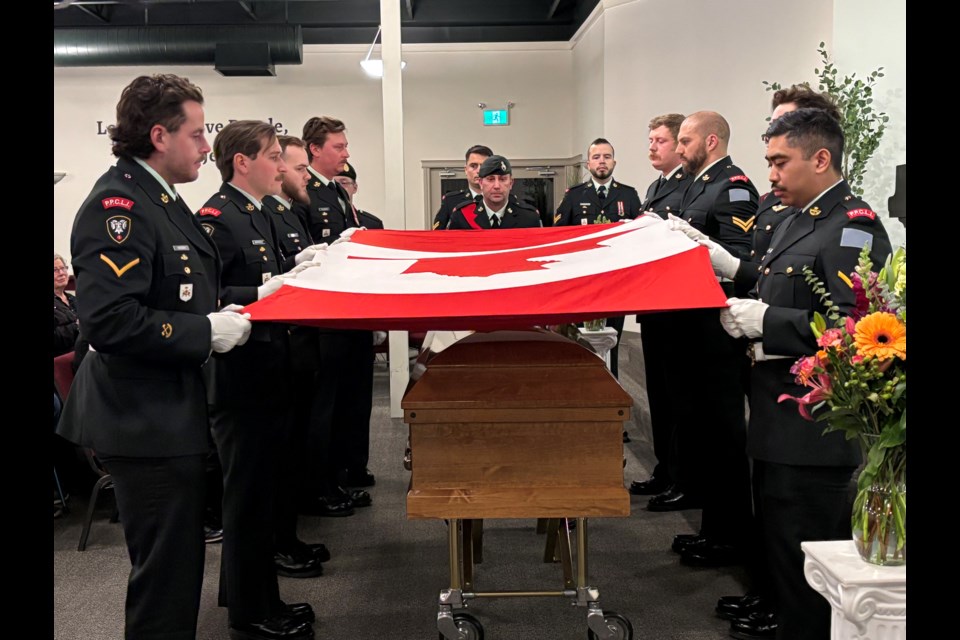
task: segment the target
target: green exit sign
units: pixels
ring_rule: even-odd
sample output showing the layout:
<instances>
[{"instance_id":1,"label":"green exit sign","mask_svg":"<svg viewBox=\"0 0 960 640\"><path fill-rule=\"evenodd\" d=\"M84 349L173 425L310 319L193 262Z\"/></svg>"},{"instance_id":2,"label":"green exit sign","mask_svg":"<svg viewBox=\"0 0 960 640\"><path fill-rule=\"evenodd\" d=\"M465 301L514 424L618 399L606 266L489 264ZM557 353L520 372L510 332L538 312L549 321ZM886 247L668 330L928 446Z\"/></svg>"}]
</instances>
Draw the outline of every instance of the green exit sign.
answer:
<instances>
[{"instance_id":1,"label":"green exit sign","mask_svg":"<svg viewBox=\"0 0 960 640\"><path fill-rule=\"evenodd\" d=\"M494 109L485 109L483 112L484 120L483 124L486 126L496 126L509 125L509 111L505 109L498 110Z\"/></svg>"}]
</instances>

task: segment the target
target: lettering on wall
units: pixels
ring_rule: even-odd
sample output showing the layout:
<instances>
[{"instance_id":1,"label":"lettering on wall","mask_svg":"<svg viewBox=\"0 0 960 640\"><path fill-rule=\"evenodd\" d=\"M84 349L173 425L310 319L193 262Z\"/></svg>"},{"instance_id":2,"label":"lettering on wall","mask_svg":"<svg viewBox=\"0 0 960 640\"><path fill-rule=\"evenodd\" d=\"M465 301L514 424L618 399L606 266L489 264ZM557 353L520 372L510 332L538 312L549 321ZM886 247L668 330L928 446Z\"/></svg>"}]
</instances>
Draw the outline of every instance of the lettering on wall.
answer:
<instances>
[{"instance_id":1,"label":"lettering on wall","mask_svg":"<svg viewBox=\"0 0 960 640\"><path fill-rule=\"evenodd\" d=\"M217 134L228 124L237 121L237 119L229 119L225 122L205 122L206 133L211 137ZM268 124L272 124L278 135L288 135L288 129L279 121L275 121L272 116L265 120ZM102 120L96 120L96 135L100 136L104 136L108 135L108 127L111 125ZM215 160L213 153L211 152L204 159L204 164L208 163L213 164ZM212 145L212 138L210 142Z\"/></svg>"}]
</instances>

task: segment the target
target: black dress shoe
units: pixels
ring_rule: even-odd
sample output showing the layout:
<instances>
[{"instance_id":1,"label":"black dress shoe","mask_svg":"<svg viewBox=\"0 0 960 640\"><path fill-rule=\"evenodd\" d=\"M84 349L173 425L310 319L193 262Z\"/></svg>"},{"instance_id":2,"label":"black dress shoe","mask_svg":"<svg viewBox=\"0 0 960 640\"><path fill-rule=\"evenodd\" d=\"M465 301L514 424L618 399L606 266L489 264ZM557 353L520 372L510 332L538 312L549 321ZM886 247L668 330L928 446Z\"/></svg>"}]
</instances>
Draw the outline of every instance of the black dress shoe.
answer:
<instances>
[{"instance_id":1,"label":"black dress shoe","mask_svg":"<svg viewBox=\"0 0 960 640\"><path fill-rule=\"evenodd\" d=\"M349 498L355 508L368 507L372 505L372 497L367 491L360 489L354 489L349 492Z\"/></svg>"},{"instance_id":2,"label":"black dress shoe","mask_svg":"<svg viewBox=\"0 0 960 640\"><path fill-rule=\"evenodd\" d=\"M655 512L662 512L702 508L702 504L699 499L694 498L689 495L682 492L674 486L666 492L655 496L649 500L647 510Z\"/></svg>"},{"instance_id":3,"label":"black dress shoe","mask_svg":"<svg viewBox=\"0 0 960 640\"><path fill-rule=\"evenodd\" d=\"M278 576L297 578L307 578L321 576L323 573L323 565L317 558L312 555L293 553L285 553L277 551L274 556L274 562Z\"/></svg>"},{"instance_id":4,"label":"black dress shoe","mask_svg":"<svg viewBox=\"0 0 960 640\"><path fill-rule=\"evenodd\" d=\"M279 615L256 622L230 623L229 628L229 633L231 640L310 640L314 638L313 627L308 623L298 623L289 618Z\"/></svg>"},{"instance_id":5,"label":"black dress shoe","mask_svg":"<svg viewBox=\"0 0 960 640\"><path fill-rule=\"evenodd\" d=\"M763 640L775 638L778 626L776 614L767 612L760 612L753 615L748 619L732 622L730 630L730 636L738 640Z\"/></svg>"},{"instance_id":6,"label":"black dress shoe","mask_svg":"<svg viewBox=\"0 0 960 640\"><path fill-rule=\"evenodd\" d=\"M632 481L628 491L634 495L654 495L662 493L666 491L670 488L667 482L654 477L644 481Z\"/></svg>"},{"instance_id":7,"label":"black dress shoe","mask_svg":"<svg viewBox=\"0 0 960 640\"><path fill-rule=\"evenodd\" d=\"M361 488L374 486L376 483L375 476L366 468L358 471L354 470L348 471L345 484L350 487L357 488Z\"/></svg>"},{"instance_id":8,"label":"black dress shoe","mask_svg":"<svg viewBox=\"0 0 960 640\"><path fill-rule=\"evenodd\" d=\"M302 543L301 541L300 545L306 552L311 554L321 563L327 562L331 559L331 554L324 544L320 543Z\"/></svg>"},{"instance_id":9,"label":"black dress shoe","mask_svg":"<svg viewBox=\"0 0 960 640\"><path fill-rule=\"evenodd\" d=\"M681 562L690 566L707 567L718 567L739 564L743 562L743 555L738 547L732 545L709 542L705 544L693 546L681 552Z\"/></svg>"},{"instance_id":10,"label":"black dress shoe","mask_svg":"<svg viewBox=\"0 0 960 640\"><path fill-rule=\"evenodd\" d=\"M710 541L705 537L698 534L680 534L675 536L671 548L675 552L681 554L688 550L707 545Z\"/></svg>"},{"instance_id":11,"label":"black dress shoe","mask_svg":"<svg viewBox=\"0 0 960 640\"><path fill-rule=\"evenodd\" d=\"M284 611L280 614L298 624L304 623L309 624L313 624L316 619L314 611L309 603L296 603L288 604L280 602Z\"/></svg>"},{"instance_id":12,"label":"black dress shoe","mask_svg":"<svg viewBox=\"0 0 960 640\"><path fill-rule=\"evenodd\" d=\"M334 496L328 497L322 496L309 501L300 508L301 513L325 517L341 517L352 516L354 513L353 505L349 498L344 499L340 496Z\"/></svg>"},{"instance_id":13,"label":"black dress shoe","mask_svg":"<svg viewBox=\"0 0 960 640\"><path fill-rule=\"evenodd\" d=\"M761 609L761 599L757 594L748 594L741 596L723 596L719 598L715 610L718 616L724 619L730 620L734 620L745 617Z\"/></svg>"}]
</instances>

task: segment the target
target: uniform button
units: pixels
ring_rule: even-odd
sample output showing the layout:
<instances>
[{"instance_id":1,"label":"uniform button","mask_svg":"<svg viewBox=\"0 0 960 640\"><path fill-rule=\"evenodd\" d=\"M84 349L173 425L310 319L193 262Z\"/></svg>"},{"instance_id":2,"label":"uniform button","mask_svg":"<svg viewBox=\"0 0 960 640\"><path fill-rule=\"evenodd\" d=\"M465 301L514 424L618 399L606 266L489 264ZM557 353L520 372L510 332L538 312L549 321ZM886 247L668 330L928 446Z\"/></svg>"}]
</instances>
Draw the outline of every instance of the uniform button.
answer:
<instances>
[{"instance_id":1,"label":"uniform button","mask_svg":"<svg viewBox=\"0 0 960 640\"><path fill-rule=\"evenodd\" d=\"M768 252L768 254L772 252L772 248L768 248L766 252L767 254Z\"/></svg>"},{"instance_id":2,"label":"uniform button","mask_svg":"<svg viewBox=\"0 0 960 640\"><path fill-rule=\"evenodd\" d=\"M770 268L767 268L763 270L764 275L768 275L770 272Z\"/></svg>"},{"instance_id":3,"label":"uniform button","mask_svg":"<svg viewBox=\"0 0 960 640\"><path fill-rule=\"evenodd\" d=\"M772 225L768 225L770 224L766 225L765 230L769 232L772 228Z\"/></svg>"},{"instance_id":4,"label":"uniform button","mask_svg":"<svg viewBox=\"0 0 960 640\"><path fill-rule=\"evenodd\" d=\"M191 270L189 266L185 266L184 268L184 272L187 274L191 274Z\"/></svg>"},{"instance_id":5,"label":"uniform button","mask_svg":"<svg viewBox=\"0 0 960 640\"><path fill-rule=\"evenodd\" d=\"M750 256L753 257L754 257L756 252L754 251L756 250L751 250Z\"/></svg>"},{"instance_id":6,"label":"uniform button","mask_svg":"<svg viewBox=\"0 0 960 640\"><path fill-rule=\"evenodd\" d=\"M266 251L265 247L261 246L259 249L261 253L264 253Z\"/></svg>"},{"instance_id":7,"label":"uniform button","mask_svg":"<svg viewBox=\"0 0 960 640\"><path fill-rule=\"evenodd\" d=\"M264 255L265 256L262 256L263 261L267 262L268 261L268 257Z\"/></svg>"},{"instance_id":8,"label":"uniform button","mask_svg":"<svg viewBox=\"0 0 960 640\"><path fill-rule=\"evenodd\" d=\"M758 266L758 272L761 272L763 268L762 266Z\"/></svg>"},{"instance_id":9,"label":"uniform button","mask_svg":"<svg viewBox=\"0 0 960 640\"><path fill-rule=\"evenodd\" d=\"M790 266L788 268L787 266L786 273L788 273L788 274L793 272L793 268L794 267Z\"/></svg>"}]
</instances>

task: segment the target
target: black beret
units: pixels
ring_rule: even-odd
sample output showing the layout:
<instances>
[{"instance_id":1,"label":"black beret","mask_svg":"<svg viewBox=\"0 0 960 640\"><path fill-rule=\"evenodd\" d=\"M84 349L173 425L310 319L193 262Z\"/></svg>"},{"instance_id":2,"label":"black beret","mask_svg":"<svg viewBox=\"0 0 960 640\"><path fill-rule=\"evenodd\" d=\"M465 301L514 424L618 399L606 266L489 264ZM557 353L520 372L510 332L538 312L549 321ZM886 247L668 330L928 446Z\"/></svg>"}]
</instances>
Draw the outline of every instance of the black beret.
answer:
<instances>
[{"instance_id":1,"label":"black beret","mask_svg":"<svg viewBox=\"0 0 960 640\"><path fill-rule=\"evenodd\" d=\"M483 178L490 175L508 175L512 174L512 169L510 163L505 157L498 155L493 155L484 160L479 170L478 177Z\"/></svg>"},{"instance_id":2,"label":"black beret","mask_svg":"<svg viewBox=\"0 0 960 640\"><path fill-rule=\"evenodd\" d=\"M336 175L346 177L356 181L357 175L354 167L345 161L341 171Z\"/></svg>"}]
</instances>

